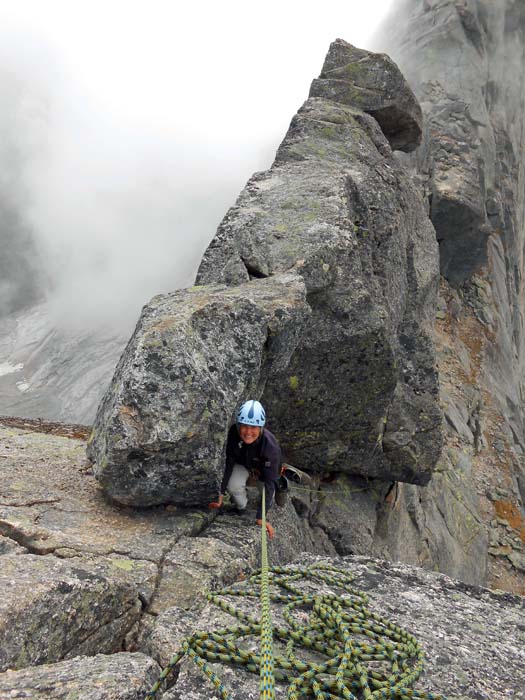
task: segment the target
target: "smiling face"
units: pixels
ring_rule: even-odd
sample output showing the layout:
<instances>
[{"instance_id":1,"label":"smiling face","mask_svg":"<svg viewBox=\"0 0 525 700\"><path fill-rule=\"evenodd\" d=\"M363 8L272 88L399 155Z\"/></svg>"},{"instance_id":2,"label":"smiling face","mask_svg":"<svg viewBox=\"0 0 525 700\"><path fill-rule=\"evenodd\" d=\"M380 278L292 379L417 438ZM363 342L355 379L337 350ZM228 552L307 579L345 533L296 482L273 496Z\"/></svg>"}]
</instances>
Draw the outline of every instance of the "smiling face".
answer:
<instances>
[{"instance_id":1,"label":"smiling face","mask_svg":"<svg viewBox=\"0 0 525 700\"><path fill-rule=\"evenodd\" d=\"M255 442L259 437L263 428L243 424L239 424L238 429L239 435L242 441L246 444L251 444Z\"/></svg>"}]
</instances>

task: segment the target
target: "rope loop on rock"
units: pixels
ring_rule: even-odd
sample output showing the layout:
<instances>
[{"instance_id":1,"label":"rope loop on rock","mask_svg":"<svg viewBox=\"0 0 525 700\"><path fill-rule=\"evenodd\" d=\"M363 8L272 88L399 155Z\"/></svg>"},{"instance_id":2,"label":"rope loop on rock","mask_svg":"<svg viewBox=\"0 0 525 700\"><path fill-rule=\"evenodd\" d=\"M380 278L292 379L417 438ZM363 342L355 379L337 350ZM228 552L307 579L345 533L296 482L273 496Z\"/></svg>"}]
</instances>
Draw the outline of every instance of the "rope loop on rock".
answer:
<instances>
[{"instance_id":1,"label":"rope loop on rock","mask_svg":"<svg viewBox=\"0 0 525 700\"><path fill-rule=\"evenodd\" d=\"M207 595L210 601L239 620L239 624L211 632L198 632L185 640L145 699L152 700L169 675L185 655L189 656L210 679L223 700L234 700L208 663L227 663L260 675L260 700L275 700L274 682L287 684L286 700L310 699L326 700L447 700L444 696L417 690L413 687L424 670L424 654L414 635L367 608L368 598L365 593L350 586L353 578L348 572L324 562L304 567L268 567L265 510L263 506L262 547L262 569L252 575L244 587L234 584ZM260 619L236 607L226 599L234 597L260 599L261 605ZM260 654L256 653L242 646L243 638L254 636L261 638ZM274 602L274 626L270 617L270 601Z\"/></svg>"}]
</instances>

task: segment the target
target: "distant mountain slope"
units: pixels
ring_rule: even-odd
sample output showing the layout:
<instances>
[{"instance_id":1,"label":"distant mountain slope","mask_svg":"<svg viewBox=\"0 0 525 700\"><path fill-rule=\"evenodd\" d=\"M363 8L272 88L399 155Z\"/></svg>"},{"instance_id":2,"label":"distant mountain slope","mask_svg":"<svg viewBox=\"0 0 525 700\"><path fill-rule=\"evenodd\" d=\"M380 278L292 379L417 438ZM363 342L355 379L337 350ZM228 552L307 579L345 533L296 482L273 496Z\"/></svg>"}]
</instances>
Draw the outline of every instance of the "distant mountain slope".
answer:
<instances>
[{"instance_id":1,"label":"distant mountain slope","mask_svg":"<svg viewBox=\"0 0 525 700\"><path fill-rule=\"evenodd\" d=\"M59 330L50 315L48 304L42 303L0 319L0 414L69 422L92 423L98 404L120 355L128 338L109 331L100 331L96 333L89 329L84 332Z\"/></svg>"}]
</instances>

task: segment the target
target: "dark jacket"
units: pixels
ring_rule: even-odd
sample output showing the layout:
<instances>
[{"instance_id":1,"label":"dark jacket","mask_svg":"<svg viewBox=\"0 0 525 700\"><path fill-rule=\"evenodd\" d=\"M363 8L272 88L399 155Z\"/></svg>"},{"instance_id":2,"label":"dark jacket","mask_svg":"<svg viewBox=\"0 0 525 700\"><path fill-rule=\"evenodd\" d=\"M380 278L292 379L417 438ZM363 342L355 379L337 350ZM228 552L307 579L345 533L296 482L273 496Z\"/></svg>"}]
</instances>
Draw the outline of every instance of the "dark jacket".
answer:
<instances>
[{"instance_id":1,"label":"dark jacket","mask_svg":"<svg viewBox=\"0 0 525 700\"><path fill-rule=\"evenodd\" d=\"M268 429L264 428L262 434L256 442L249 445L245 444L240 438L236 423L229 430L226 447L226 461L225 470L221 485L220 492L224 494L232 473L234 464L244 465L248 471L257 475L260 481L264 482L266 494L266 507L268 511L272 504L277 481L280 475L282 459L281 450L275 437ZM256 519L262 518L262 502L258 509Z\"/></svg>"}]
</instances>

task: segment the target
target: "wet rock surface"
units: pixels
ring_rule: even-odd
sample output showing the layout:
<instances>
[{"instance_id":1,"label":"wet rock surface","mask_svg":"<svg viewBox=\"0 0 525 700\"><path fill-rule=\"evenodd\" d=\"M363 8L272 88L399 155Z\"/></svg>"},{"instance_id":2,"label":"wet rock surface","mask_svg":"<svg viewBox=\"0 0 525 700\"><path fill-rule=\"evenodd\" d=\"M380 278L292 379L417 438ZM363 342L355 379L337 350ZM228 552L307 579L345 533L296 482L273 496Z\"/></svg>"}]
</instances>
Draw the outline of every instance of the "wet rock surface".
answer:
<instances>
[{"instance_id":1,"label":"wet rock surface","mask_svg":"<svg viewBox=\"0 0 525 700\"><path fill-rule=\"evenodd\" d=\"M261 391L268 376L284 368L297 344L309 311L305 301L304 283L298 275L289 274L235 288L215 287L197 287L154 298L144 309L135 331L119 363L113 380L97 414L87 452L95 465L95 474L108 494L120 503L139 506L173 503L187 507L208 504L216 495L223 468L222 459L228 425L242 400Z\"/></svg>"}]
</instances>

